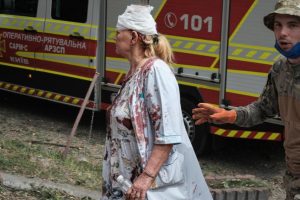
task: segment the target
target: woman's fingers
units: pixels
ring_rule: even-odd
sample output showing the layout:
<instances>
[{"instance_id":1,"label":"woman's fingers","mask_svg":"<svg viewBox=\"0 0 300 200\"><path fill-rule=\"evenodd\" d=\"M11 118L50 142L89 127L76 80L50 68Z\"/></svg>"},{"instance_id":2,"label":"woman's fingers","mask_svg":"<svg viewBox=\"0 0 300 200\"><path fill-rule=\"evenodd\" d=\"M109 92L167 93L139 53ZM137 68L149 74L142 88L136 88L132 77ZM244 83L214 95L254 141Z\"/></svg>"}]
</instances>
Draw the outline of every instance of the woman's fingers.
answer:
<instances>
[{"instance_id":1,"label":"woman's fingers","mask_svg":"<svg viewBox=\"0 0 300 200\"><path fill-rule=\"evenodd\" d=\"M132 187L127 191L126 196L126 200L145 200L146 195L146 191L141 190L134 187Z\"/></svg>"}]
</instances>

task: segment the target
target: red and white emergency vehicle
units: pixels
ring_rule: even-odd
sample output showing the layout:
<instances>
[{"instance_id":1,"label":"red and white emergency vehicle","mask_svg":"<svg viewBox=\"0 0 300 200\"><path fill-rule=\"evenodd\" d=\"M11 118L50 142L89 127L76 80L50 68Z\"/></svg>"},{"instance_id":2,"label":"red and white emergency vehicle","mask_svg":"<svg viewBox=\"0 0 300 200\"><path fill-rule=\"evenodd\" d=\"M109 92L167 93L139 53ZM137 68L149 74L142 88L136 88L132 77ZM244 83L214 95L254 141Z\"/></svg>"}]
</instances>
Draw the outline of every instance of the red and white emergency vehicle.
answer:
<instances>
[{"instance_id":1,"label":"red and white emergency vehicle","mask_svg":"<svg viewBox=\"0 0 300 200\"><path fill-rule=\"evenodd\" d=\"M129 62L115 54L115 27L118 15L124 11L127 5L134 3L148 3L155 7L153 14L156 18L158 31L167 36L175 53L176 61L174 67L176 76L180 85L182 109L185 124L196 152L201 153L209 144L210 133L225 137L264 140L282 141L281 125L272 120L262 125L249 129L234 127L209 125L195 126L191 117L191 110L197 103L202 101L225 107L232 107L245 105L257 99L266 81L267 74L273 62L280 56L273 47L274 43L273 33L265 28L262 21L264 15L272 11L276 0L153 0L148 1L124 0L0 0L0 89L2 90L76 106L81 106L85 95L95 73L99 72L100 76L87 107L94 110L105 109L111 102L111 94L117 91L124 76L129 68Z\"/></svg>"}]
</instances>

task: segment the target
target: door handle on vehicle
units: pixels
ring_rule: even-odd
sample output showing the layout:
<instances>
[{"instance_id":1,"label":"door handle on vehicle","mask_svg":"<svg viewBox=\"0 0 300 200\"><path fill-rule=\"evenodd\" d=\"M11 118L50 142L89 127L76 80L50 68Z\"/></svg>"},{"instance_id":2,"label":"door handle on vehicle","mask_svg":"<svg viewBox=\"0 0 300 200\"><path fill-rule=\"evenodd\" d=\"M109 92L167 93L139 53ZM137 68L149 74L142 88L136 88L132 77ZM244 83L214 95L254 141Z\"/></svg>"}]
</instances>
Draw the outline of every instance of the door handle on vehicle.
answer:
<instances>
[{"instance_id":1,"label":"door handle on vehicle","mask_svg":"<svg viewBox=\"0 0 300 200\"><path fill-rule=\"evenodd\" d=\"M24 28L24 31L28 33L31 33L36 34L38 31L31 26L28 26Z\"/></svg>"},{"instance_id":2,"label":"door handle on vehicle","mask_svg":"<svg viewBox=\"0 0 300 200\"><path fill-rule=\"evenodd\" d=\"M69 38L82 40L85 38L81 35L79 35L81 34L77 32L74 32L68 36L71 37Z\"/></svg>"}]
</instances>

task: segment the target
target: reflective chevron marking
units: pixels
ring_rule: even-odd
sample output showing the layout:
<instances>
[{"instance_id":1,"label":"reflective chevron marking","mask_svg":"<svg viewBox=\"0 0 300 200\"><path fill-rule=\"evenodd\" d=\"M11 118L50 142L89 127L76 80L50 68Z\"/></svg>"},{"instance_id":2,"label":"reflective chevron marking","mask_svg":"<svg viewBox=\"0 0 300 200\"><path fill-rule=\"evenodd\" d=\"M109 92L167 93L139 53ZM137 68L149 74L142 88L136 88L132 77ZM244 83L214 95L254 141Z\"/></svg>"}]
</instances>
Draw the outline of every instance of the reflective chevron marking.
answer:
<instances>
[{"instance_id":1,"label":"reflective chevron marking","mask_svg":"<svg viewBox=\"0 0 300 200\"><path fill-rule=\"evenodd\" d=\"M22 93L23 95L34 96L48 100L56 101L65 103L66 104L71 104L77 106L81 106L82 102L83 104L83 99L65 95L52 92L48 91L41 90L33 88L21 86L21 85L12 84L5 82L0 81L0 89L13 92L16 93ZM94 108L94 106L95 106L93 101L89 101L87 105L88 108Z\"/></svg>"},{"instance_id":2,"label":"reflective chevron marking","mask_svg":"<svg viewBox=\"0 0 300 200\"><path fill-rule=\"evenodd\" d=\"M250 139L259 140L260 140L281 141L282 139L281 133L271 132L262 132L254 131L236 130L231 130L223 129L216 127L212 127L211 130L212 134L225 137L234 138Z\"/></svg>"}]
</instances>

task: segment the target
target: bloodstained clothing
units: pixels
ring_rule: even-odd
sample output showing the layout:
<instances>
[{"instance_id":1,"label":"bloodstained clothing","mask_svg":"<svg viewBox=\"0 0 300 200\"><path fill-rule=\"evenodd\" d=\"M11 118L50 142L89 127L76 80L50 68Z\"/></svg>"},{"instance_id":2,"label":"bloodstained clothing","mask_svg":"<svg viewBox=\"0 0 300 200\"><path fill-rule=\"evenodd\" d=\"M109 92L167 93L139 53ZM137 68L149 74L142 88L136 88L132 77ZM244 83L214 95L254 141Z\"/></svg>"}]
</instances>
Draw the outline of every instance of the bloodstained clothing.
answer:
<instances>
[{"instance_id":1,"label":"bloodstained clothing","mask_svg":"<svg viewBox=\"0 0 300 200\"><path fill-rule=\"evenodd\" d=\"M183 122L181 110L178 84L172 71L168 65L160 59L154 58L150 58L143 66L137 69L135 73L125 79L107 114L107 133L104 156L103 167L103 175L102 200L113 199L112 194L120 187L116 181L116 177L121 174L132 182L141 174L146 165L155 144L174 144L167 161L162 166L152 186L147 193L147 200L213 200L204 179L198 162L186 132Z\"/></svg>"}]
</instances>

